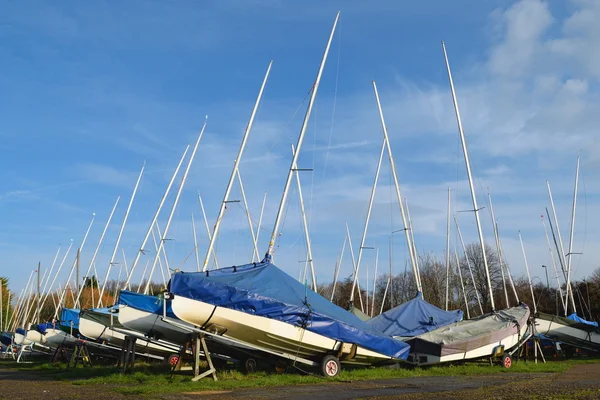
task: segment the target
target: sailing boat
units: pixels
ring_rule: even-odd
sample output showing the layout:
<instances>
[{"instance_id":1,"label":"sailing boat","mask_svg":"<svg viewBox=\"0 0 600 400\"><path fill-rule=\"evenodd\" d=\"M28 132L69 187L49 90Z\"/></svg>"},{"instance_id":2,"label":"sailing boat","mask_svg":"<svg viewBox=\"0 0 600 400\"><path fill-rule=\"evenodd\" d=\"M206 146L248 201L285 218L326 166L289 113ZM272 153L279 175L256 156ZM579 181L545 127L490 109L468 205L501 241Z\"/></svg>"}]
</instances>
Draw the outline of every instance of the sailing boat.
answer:
<instances>
[{"instance_id":1,"label":"sailing boat","mask_svg":"<svg viewBox=\"0 0 600 400\"><path fill-rule=\"evenodd\" d=\"M565 317L539 312L535 312L535 323L538 333L546 336L556 341L559 341L574 347L578 347L594 351L600 351L600 330L597 322L588 321L578 316L572 290L571 281L571 261L572 257L575 216L576 208L580 162L580 157L578 154L574 189L569 246L568 253L565 255L557 219L549 183L547 183L553 213L556 227L555 241L560 265L566 273L566 298L562 300ZM569 306L570 302L573 313L568 314ZM557 274L555 275L560 289L560 282ZM559 239L558 244L556 240L557 235ZM551 233L555 234L553 228ZM552 259L554 263L553 255L551 254Z\"/></svg>"},{"instance_id":2,"label":"sailing boat","mask_svg":"<svg viewBox=\"0 0 600 400\"><path fill-rule=\"evenodd\" d=\"M368 365L373 363L406 358L408 345L374 331L352 314L334 304L288 275L271 262L280 223L283 216L287 197L322 74L339 17L339 12L336 17L312 91L283 192L266 256L261 262L195 273L173 273L169 287L173 311L178 318L214 335L218 335L242 343L259 351L287 359L313 365L320 365L323 374L330 377L339 374L341 362Z\"/></svg>"},{"instance_id":3,"label":"sailing boat","mask_svg":"<svg viewBox=\"0 0 600 400\"><path fill-rule=\"evenodd\" d=\"M501 356L502 365L507 368L511 368L512 362L511 354L531 335L528 329L528 322L530 314L529 308L524 304L498 311L495 309L492 288L485 250L485 245L482 232L466 143L450 68L445 46L442 41L442 46L448 75L465 162L479 237L480 245L486 273L487 285L490 292L491 313L481 315L475 318L454 323L441 328L415 337L407 341L411 346L411 354L409 360L418 365L427 365L445 362Z\"/></svg>"}]
</instances>

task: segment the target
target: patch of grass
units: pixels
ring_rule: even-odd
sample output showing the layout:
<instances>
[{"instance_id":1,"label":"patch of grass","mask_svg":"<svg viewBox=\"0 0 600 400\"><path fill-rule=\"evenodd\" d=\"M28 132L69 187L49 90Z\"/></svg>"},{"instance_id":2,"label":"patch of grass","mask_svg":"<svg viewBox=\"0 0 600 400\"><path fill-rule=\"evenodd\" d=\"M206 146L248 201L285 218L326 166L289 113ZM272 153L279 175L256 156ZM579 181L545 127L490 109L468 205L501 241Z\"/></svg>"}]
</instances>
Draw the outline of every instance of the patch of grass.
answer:
<instances>
[{"instance_id":1,"label":"patch of grass","mask_svg":"<svg viewBox=\"0 0 600 400\"><path fill-rule=\"evenodd\" d=\"M583 358L535 364L531 361L514 363L512 369L506 369L497 365L491 366L487 363L470 363L462 365L443 365L424 368L393 368L379 367L348 369L343 369L338 377L331 379L326 379L316 374L308 375L297 373L292 369L287 373L281 374L262 372L246 374L233 370L218 371L219 381L215 382L209 377L197 382L191 382L191 372L185 372L171 376L169 368L163 365L137 364L132 373L119 374L114 366L96 366L89 368L66 369L66 364L50 364L46 363L26 364L6 363L0 360L0 368L10 367L26 371L34 372L42 378L60 380L68 380L77 385L105 385L122 394L137 395L215 390L229 390L239 388L266 387L303 384L330 383L365 380L431 376L461 376L484 375L502 373L561 373L576 364L599 363L600 359Z\"/></svg>"}]
</instances>

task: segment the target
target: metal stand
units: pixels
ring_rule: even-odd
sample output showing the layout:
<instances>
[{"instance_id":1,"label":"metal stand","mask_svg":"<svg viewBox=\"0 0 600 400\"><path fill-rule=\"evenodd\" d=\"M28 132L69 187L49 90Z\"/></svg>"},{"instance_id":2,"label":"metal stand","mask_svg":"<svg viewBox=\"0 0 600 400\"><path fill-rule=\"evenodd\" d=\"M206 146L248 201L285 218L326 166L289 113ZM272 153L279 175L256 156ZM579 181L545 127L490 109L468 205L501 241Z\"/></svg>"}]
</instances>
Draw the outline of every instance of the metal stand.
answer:
<instances>
[{"instance_id":1,"label":"metal stand","mask_svg":"<svg viewBox=\"0 0 600 400\"><path fill-rule=\"evenodd\" d=\"M192 333L190 338L181 349L178 359L173 367L172 372L181 371L183 361L187 354L187 349L191 347L193 358L193 372L194 376L191 380L195 382L207 376L212 375L213 380L217 382L216 370L213 364L210 353L203 334L199 333ZM208 364L208 370L200 374L200 357L201 349Z\"/></svg>"},{"instance_id":2,"label":"metal stand","mask_svg":"<svg viewBox=\"0 0 600 400\"><path fill-rule=\"evenodd\" d=\"M122 347L120 356L116 367L121 369L121 373L125 373L128 368L133 368L135 363L135 354L136 356L135 347L137 339L138 338L130 336L126 336Z\"/></svg>"},{"instance_id":3,"label":"metal stand","mask_svg":"<svg viewBox=\"0 0 600 400\"><path fill-rule=\"evenodd\" d=\"M91 357L85 341L78 341L75 345L73 352L69 361L67 365L67 369L71 367L76 368L79 363L84 367L88 366L92 367Z\"/></svg>"},{"instance_id":4,"label":"metal stand","mask_svg":"<svg viewBox=\"0 0 600 400\"><path fill-rule=\"evenodd\" d=\"M10 346L6 346L6 348L5 352L2 353L2 357L3 359L12 358L14 361L15 359L15 354L17 351L17 347L12 344L8 345Z\"/></svg>"},{"instance_id":5,"label":"metal stand","mask_svg":"<svg viewBox=\"0 0 600 400\"><path fill-rule=\"evenodd\" d=\"M62 344L58 346L50 359L50 363L54 363L62 361L66 361L68 362L70 360L69 347Z\"/></svg>"}]
</instances>

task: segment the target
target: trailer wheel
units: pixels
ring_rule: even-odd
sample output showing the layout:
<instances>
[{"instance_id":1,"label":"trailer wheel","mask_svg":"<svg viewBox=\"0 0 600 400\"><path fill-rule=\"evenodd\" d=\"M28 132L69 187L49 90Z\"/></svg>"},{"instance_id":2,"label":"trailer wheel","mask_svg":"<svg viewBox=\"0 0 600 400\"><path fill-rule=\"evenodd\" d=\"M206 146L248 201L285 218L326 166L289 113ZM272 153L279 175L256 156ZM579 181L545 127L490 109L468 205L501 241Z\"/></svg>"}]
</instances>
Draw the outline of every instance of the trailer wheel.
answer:
<instances>
[{"instance_id":1,"label":"trailer wheel","mask_svg":"<svg viewBox=\"0 0 600 400\"><path fill-rule=\"evenodd\" d=\"M173 367L176 366L179 360L179 356L175 354L171 354L173 355L169 356L168 361L169 365Z\"/></svg>"},{"instance_id":2,"label":"trailer wheel","mask_svg":"<svg viewBox=\"0 0 600 400\"><path fill-rule=\"evenodd\" d=\"M338 375L340 371L341 367L340 363L338 358L332 355L326 355L321 362L321 371L323 375L330 378Z\"/></svg>"},{"instance_id":3,"label":"trailer wheel","mask_svg":"<svg viewBox=\"0 0 600 400\"><path fill-rule=\"evenodd\" d=\"M288 364L283 360L277 360L275 363L275 371L280 374L285 372L287 370L288 366Z\"/></svg>"},{"instance_id":4,"label":"trailer wheel","mask_svg":"<svg viewBox=\"0 0 600 400\"><path fill-rule=\"evenodd\" d=\"M512 357L508 354L504 354L502 357L501 366L507 369L508 369L512 367Z\"/></svg>"},{"instance_id":5,"label":"trailer wheel","mask_svg":"<svg viewBox=\"0 0 600 400\"><path fill-rule=\"evenodd\" d=\"M256 372L257 366L257 361L253 358L247 358L244 365L247 373L252 373Z\"/></svg>"}]
</instances>

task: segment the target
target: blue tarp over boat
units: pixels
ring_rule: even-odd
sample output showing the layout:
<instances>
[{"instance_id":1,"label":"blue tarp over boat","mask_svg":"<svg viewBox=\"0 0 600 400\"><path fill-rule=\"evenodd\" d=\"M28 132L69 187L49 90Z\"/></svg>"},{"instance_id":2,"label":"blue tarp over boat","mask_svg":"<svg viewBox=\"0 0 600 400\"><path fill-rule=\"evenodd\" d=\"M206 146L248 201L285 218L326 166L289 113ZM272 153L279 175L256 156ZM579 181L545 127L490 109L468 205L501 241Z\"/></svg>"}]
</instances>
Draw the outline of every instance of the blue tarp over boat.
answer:
<instances>
[{"instance_id":1,"label":"blue tarp over boat","mask_svg":"<svg viewBox=\"0 0 600 400\"><path fill-rule=\"evenodd\" d=\"M352 314L309 289L265 259L263 262L196 273L185 273L181 272L173 274L168 289L176 295L235 310L258 316L275 319L297 326L305 326L307 330L342 342L354 344L390 357L406 360L410 346L402 342L381 334Z\"/></svg>"},{"instance_id":2,"label":"blue tarp over boat","mask_svg":"<svg viewBox=\"0 0 600 400\"><path fill-rule=\"evenodd\" d=\"M575 313L573 313L567 317L568 319L585 324L593 326L598 327L598 323L593 321L588 321L580 317Z\"/></svg>"},{"instance_id":3,"label":"blue tarp over boat","mask_svg":"<svg viewBox=\"0 0 600 400\"><path fill-rule=\"evenodd\" d=\"M74 330L79 330L79 322L80 318L79 316L80 310L78 309L62 308L59 323L59 325L70 330L71 326Z\"/></svg>"},{"instance_id":4,"label":"blue tarp over boat","mask_svg":"<svg viewBox=\"0 0 600 400\"><path fill-rule=\"evenodd\" d=\"M389 310L365 322L375 329L389 336L408 337L413 337L462 320L464 315L461 310L445 311L427 302L423 298L422 293L419 292L416 297L403 304Z\"/></svg>"},{"instance_id":5,"label":"blue tarp over boat","mask_svg":"<svg viewBox=\"0 0 600 400\"><path fill-rule=\"evenodd\" d=\"M126 305L136 309L159 315L163 315L163 306L164 300L162 296L151 296L129 291L122 290L119 295L117 304ZM167 309L166 311L167 317L175 319L177 318L173 312L171 307L171 303L167 301Z\"/></svg>"}]
</instances>

